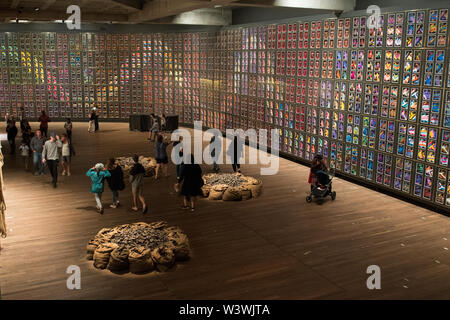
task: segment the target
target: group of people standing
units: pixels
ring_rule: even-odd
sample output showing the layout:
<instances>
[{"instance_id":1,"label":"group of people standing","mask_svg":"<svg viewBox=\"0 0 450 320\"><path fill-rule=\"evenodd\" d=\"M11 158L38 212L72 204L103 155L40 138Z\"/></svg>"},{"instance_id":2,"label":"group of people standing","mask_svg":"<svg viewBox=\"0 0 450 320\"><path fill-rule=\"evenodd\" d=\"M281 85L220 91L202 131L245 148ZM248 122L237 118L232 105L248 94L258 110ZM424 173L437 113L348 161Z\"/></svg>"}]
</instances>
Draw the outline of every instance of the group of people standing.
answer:
<instances>
[{"instance_id":1,"label":"group of people standing","mask_svg":"<svg viewBox=\"0 0 450 320\"><path fill-rule=\"evenodd\" d=\"M62 175L71 175L70 165L72 156L76 154L72 142L72 129L73 125L70 118L67 119L64 125L65 132L60 137L53 132L48 135L48 124L51 120L43 109L39 118L39 129L33 133L31 127L22 109L20 117L20 126L22 134L22 141L19 147L20 154L25 170L28 171L29 167L30 158L32 158L34 175L44 175L44 166L47 166L52 177L53 188L57 188L58 166L62 162ZM7 126L6 130L10 147L10 154L15 155L15 142L18 132L14 118L6 115Z\"/></svg>"},{"instance_id":2,"label":"group of people standing","mask_svg":"<svg viewBox=\"0 0 450 320\"><path fill-rule=\"evenodd\" d=\"M19 148L24 162L25 170L28 170L29 157L33 159L34 175L44 175L44 166L47 166L52 177L53 188L57 187L59 162L62 166L62 175L71 176L71 160L75 153L72 141L73 122L68 117L64 125L65 133L60 136L52 132L48 136L48 124L51 120L43 109L39 118L40 126L33 134L30 124L22 111L20 122L20 126L22 133L22 142ZM98 163L87 171L86 175L92 179L91 191L94 195L98 212L103 214L104 210L102 202L102 195L104 191L104 182L106 181L112 193L112 201L111 208L116 208L120 206L119 197L119 192L125 189L124 175L121 167L114 158L110 158L106 164ZM201 166L195 163L194 155L189 154L190 164L181 163L176 165L176 183L173 188L183 196L183 209L195 211L195 198L201 195L203 183ZM162 134L166 129L166 118L163 113L161 117L151 114L153 120L148 139L155 142L156 168L155 179L159 179L161 175L168 177L168 165L169 159L167 148L173 142L166 140ZM134 164L130 171L129 181L132 193L132 211L139 211L139 206L144 214L148 211L148 206L143 195L143 180L145 173L145 169L139 162L139 158L136 154L133 158ZM15 142L18 131L14 119L6 115L7 131L11 154L15 153ZM239 160L242 154L242 146L237 143L239 138L235 137L227 150L233 150L232 165L234 172L240 172ZM99 131L98 118L95 107L89 115L89 132ZM213 168L215 172L219 171L215 148L213 147L216 137L212 136L210 143L210 156L214 159ZM180 144L179 155L183 158L183 138L181 137L173 145Z\"/></svg>"}]
</instances>

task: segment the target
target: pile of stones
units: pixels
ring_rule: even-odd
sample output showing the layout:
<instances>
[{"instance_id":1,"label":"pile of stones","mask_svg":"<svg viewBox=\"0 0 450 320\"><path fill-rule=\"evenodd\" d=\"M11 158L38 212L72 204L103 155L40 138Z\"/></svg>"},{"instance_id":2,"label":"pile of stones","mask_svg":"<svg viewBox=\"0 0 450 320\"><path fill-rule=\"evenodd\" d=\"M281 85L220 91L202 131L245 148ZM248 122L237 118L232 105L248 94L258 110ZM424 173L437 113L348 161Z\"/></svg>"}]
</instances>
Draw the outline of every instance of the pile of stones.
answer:
<instances>
[{"instance_id":1,"label":"pile of stones","mask_svg":"<svg viewBox=\"0 0 450 320\"><path fill-rule=\"evenodd\" d=\"M176 261L181 261L188 260L190 256L190 249L189 240L182 230L177 227L169 227L166 222L159 222L147 223L141 222L121 225L113 228L104 228L99 231L96 236L89 241L87 247L87 260L94 260L94 266L99 269L107 269L113 272L124 272L128 271L138 274L150 272L154 270L165 271L174 266Z\"/></svg>"},{"instance_id":2,"label":"pile of stones","mask_svg":"<svg viewBox=\"0 0 450 320\"><path fill-rule=\"evenodd\" d=\"M145 168L146 172L145 176L152 176L155 174L156 166L156 159L151 157L149 157L139 156L139 161L143 166ZM129 176L129 173L134 164L134 161L132 157L120 157L116 158L117 163L121 166L125 176Z\"/></svg>"},{"instance_id":3,"label":"pile of stones","mask_svg":"<svg viewBox=\"0 0 450 320\"><path fill-rule=\"evenodd\" d=\"M226 174L217 174L209 175L204 177L206 184L213 186L223 184L233 187L237 187L241 185L247 181L242 178L242 175L232 174L228 174L224 173Z\"/></svg>"},{"instance_id":4,"label":"pile of stones","mask_svg":"<svg viewBox=\"0 0 450 320\"><path fill-rule=\"evenodd\" d=\"M225 173L223 174L212 173L203 176L204 186L202 187L203 197L207 198L210 200L237 201L246 200L259 197L262 191L262 181L258 179L240 174L229 174Z\"/></svg>"}]
</instances>

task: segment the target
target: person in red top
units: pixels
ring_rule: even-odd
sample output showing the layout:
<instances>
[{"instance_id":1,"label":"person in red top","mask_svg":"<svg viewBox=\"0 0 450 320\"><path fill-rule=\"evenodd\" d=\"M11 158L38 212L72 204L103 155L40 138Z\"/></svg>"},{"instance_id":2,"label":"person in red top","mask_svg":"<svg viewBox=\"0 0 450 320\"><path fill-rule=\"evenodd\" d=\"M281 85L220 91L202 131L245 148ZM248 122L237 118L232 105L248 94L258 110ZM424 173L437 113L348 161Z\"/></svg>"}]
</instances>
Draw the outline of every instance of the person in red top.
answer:
<instances>
[{"instance_id":1,"label":"person in red top","mask_svg":"<svg viewBox=\"0 0 450 320\"><path fill-rule=\"evenodd\" d=\"M39 118L40 124L40 130L43 136L47 137L48 127L48 122L50 122L51 121L49 117L46 114L45 110L42 110L41 114Z\"/></svg>"}]
</instances>

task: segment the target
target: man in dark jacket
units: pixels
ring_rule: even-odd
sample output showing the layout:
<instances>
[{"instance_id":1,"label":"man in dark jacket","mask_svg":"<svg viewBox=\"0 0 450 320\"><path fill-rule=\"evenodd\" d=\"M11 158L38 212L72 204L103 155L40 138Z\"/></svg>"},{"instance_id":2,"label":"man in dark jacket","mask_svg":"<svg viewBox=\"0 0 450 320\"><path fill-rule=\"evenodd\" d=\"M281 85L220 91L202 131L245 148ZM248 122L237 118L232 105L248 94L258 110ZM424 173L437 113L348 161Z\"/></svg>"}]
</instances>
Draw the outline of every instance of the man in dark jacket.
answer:
<instances>
[{"instance_id":1,"label":"man in dark jacket","mask_svg":"<svg viewBox=\"0 0 450 320\"><path fill-rule=\"evenodd\" d=\"M14 120L10 120L8 125L6 129L7 133L7 137L10 147L10 154L15 154L15 148L16 150L15 141L18 131Z\"/></svg>"}]
</instances>

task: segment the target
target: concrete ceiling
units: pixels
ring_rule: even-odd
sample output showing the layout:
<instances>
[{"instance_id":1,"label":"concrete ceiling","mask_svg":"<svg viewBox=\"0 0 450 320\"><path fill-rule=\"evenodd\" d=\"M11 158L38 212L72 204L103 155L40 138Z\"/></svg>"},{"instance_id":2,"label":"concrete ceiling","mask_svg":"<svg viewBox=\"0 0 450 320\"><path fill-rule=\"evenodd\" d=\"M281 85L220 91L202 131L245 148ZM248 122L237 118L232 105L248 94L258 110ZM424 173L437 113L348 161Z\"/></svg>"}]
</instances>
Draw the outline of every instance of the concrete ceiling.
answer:
<instances>
[{"instance_id":1,"label":"concrete ceiling","mask_svg":"<svg viewBox=\"0 0 450 320\"><path fill-rule=\"evenodd\" d=\"M134 24L139 23L161 23L194 24L223 25L231 24L231 10L235 8L255 7L266 8L276 7L316 11L321 9L325 12L339 12L353 10L356 4L355 0L231 0L0 0L0 21L11 22L11 20L44 21L64 20L70 15L66 13L66 8L70 5L78 5L81 9L81 22L113 22Z\"/></svg>"}]
</instances>

